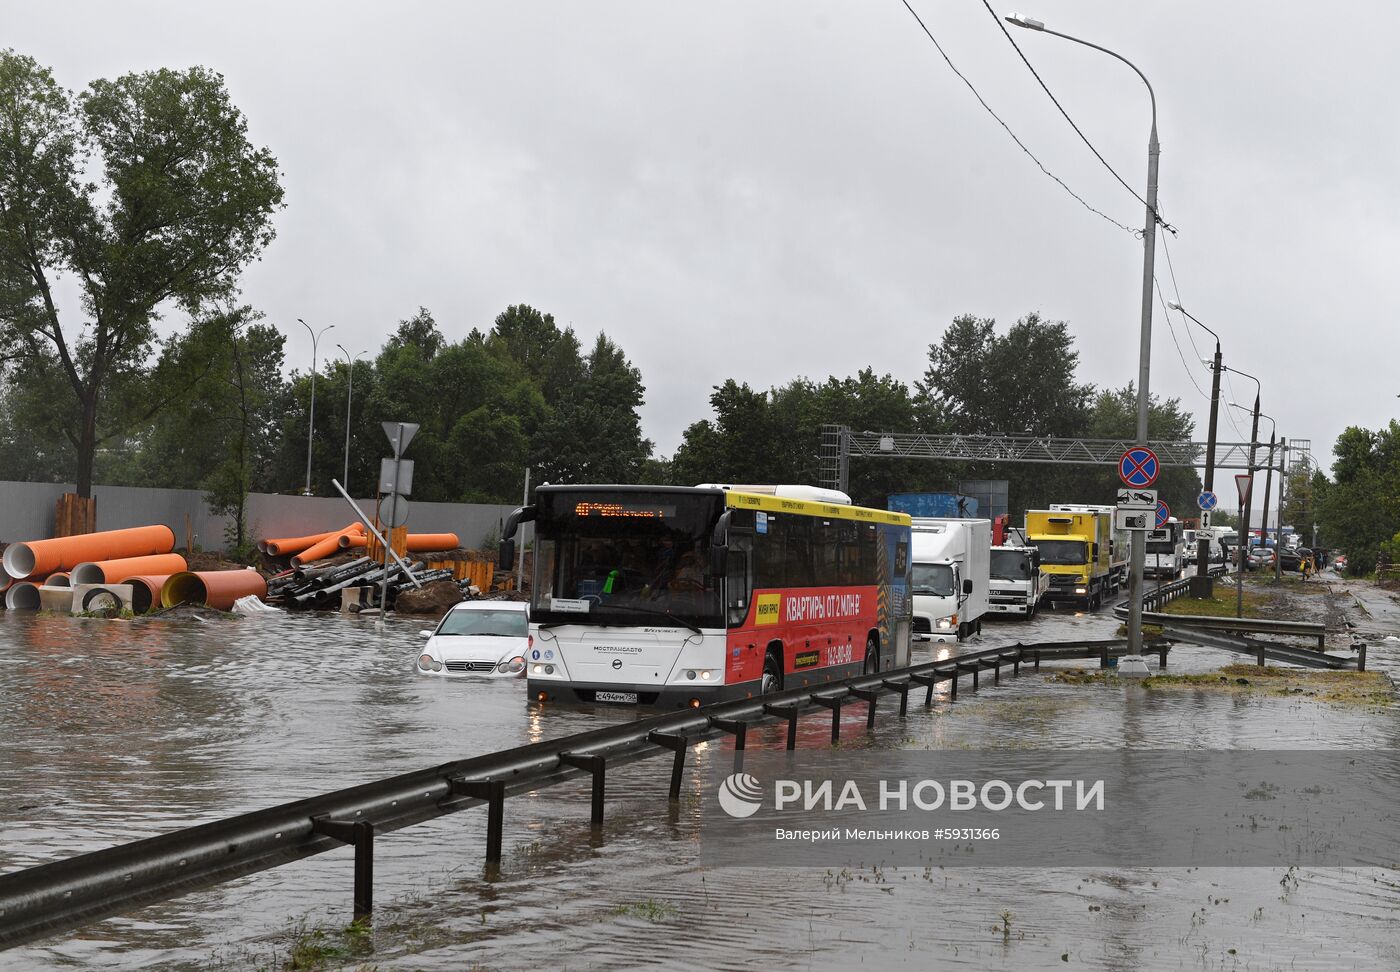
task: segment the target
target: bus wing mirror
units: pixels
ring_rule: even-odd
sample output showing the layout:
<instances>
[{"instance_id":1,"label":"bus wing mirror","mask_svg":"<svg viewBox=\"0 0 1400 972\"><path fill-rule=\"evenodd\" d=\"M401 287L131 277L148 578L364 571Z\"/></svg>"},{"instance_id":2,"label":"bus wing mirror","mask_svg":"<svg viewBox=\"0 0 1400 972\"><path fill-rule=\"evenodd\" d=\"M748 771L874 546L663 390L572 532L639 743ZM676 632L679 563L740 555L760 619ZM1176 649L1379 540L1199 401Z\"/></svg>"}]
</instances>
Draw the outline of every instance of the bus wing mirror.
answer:
<instances>
[{"instance_id":1,"label":"bus wing mirror","mask_svg":"<svg viewBox=\"0 0 1400 972\"><path fill-rule=\"evenodd\" d=\"M724 545L712 545L710 549L710 559L709 572L712 577L720 578L725 576L727 569L728 546Z\"/></svg>"},{"instance_id":2,"label":"bus wing mirror","mask_svg":"<svg viewBox=\"0 0 1400 972\"><path fill-rule=\"evenodd\" d=\"M537 508L533 505L527 505L513 511L506 519L503 527L498 559L498 569L505 570L513 569L515 562L515 537L519 524L523 522L533 522L536 518Z\"/></svg>"},{"instance_id":3,"label":"bus wing mirror","mask_svg":"<svg viewBox=\"0 0 1400 972\"><path fill-rule=\"evenodd\" d=\"M973 593L974 585L971 579L963 580L962 591L964 595L969 595Z\"/></svg>"}]
</instances>

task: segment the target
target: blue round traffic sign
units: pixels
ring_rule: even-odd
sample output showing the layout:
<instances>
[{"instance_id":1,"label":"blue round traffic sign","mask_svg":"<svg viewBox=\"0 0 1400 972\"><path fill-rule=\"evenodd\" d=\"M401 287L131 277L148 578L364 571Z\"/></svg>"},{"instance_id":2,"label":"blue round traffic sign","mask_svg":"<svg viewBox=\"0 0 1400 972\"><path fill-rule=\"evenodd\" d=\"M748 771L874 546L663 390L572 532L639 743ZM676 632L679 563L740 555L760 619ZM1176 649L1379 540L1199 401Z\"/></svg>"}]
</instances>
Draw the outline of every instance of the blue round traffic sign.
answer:
<instances>
[{"instance_id":1,"label":"blue round traffic sign","mask_svg":"<svg viewBox=\"0 0 1400 972\"><path fill-rule=\"evenodd\" d=\"M1118 469L1121 481L1131 487L1144 488L1149 487L1157 480L1159 469L1158 457L1151 449L1144 447L1133 447L1124 452L1120 460Z\"/></svg>"},{"instance_id":2,"label":"blue round traffic sign","mask_svg":"<svg viewBox=\"0 0 1400 972\"><path fill-rule=\"evenodd\" d=\"M1155 524L1158 529L1165 527L1168 523L1171 516L1171 512L1168 505L1165 501L1159 500L1155 513Z\"/></svg>"},{"instance_id":3,"label":"blue round traffic sign","mask_svg":"<svg viewBox=\"0 0 1400 972\"><path fill-rule=\"evenodd\" d=\"M1197 499L1197 505L1203 511L1210 511L1214 509L1218 502L1218 496L1212 491L1207 490L1200 493Z\"/></svg>"}]
</instances>

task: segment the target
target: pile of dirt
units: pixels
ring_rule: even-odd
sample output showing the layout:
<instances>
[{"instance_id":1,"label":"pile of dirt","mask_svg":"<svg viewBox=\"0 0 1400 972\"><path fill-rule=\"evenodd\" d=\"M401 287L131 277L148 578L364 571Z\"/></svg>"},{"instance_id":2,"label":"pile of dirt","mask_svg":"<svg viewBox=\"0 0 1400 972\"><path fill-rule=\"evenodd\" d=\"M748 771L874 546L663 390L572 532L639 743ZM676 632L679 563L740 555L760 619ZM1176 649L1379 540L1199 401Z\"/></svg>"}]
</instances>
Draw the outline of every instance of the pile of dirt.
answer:
<instances>
[{"instance_id":1,"label":"pile of dirt","mask_svg":"<svg viewBox=\"0 0 1400 972\"><path fill-rule=\"evenodd\" d=\"M228 560L219 553L200 551L191 552L181 549L175 551L184 557L190 571L210 571L239 570L244 569L246 565Z\"/></svg>"},{"instance_id":2,"label":"pile of dirt","mask_svg":"<svg viewBox=\"0 0 1400 972\"><path fill-rule=\"evenodd\" d=\"M449 580L442 580L426 584L420 589L410 589L400 592L394 602L394 610L401 614L441 615L453 606L464 599L464 594L455 581Z\"/></svg>"}]
</instances>

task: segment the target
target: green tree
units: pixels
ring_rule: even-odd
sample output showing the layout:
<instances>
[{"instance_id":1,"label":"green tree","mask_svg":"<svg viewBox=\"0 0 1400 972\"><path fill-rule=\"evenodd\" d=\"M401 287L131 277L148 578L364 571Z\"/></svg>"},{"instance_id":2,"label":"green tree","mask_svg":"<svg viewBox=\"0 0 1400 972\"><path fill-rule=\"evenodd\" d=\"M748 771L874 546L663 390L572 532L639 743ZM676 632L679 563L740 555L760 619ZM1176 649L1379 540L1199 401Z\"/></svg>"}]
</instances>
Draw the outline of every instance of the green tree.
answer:
<instances>
[{"instance_id":1,"label":"green tree","mask_svg":"<svg viewBox=\"0 0 1400 972\"><path fill-rule=\"evenodd\" d=\"M140 376L155 336L154 321L167 303L192 314L233 292L238 274L273 238L271 218L283 200L274 157L248 143L244 115L231 103L220 75L198 67L180 71L161 69L93 82L76 100L34 59L6 50L0 53L0 354L29 368L57 369L75 406L65 411L64 433L73 446L77 492L90 496L98 443L119 434L127 417L104 412L106 399L141 387ZM77 325L60 313L54 285L66 277L82 292Z\"/></svg>"},{"instance_id":2,"label":"green tree","mask_svg":"<svg viewBox=\"0 0 1400 972\"><path fill-rule=\"evenodd\" d=\"M1321 537L1330 548L1339 548L1347 555L1349 572L1360 574L1371 570L1383 554L1392 563L1400 562L1400 482L1400 422L1393 421L1377 432L1350 426L1339 437L1334 447L1333 480L1317 482L1317 511Z\"/></svg>"}]
</instances>

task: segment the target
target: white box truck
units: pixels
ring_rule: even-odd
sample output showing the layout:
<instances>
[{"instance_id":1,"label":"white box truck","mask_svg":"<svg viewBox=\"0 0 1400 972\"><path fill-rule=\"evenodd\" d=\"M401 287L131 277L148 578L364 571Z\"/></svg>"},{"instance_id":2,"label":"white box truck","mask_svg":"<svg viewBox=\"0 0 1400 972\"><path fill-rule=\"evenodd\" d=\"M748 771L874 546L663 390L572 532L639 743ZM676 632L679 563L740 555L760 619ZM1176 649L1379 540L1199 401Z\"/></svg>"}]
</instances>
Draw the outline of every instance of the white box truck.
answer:
<instances>
[{"instance_id":1,"label":"white box truck","mask_svg":"<svg viewBox=\"0 0 1400 972\"><path fill-rule=\"evenodd\" d=\"M980 631L982 618L989 608L991 541L991 521L986 519L955 519L915 517L912 521L911 551L914 630L916 637L946 641L960 641Z\"/></svg>"},{"instance_id":2,"label":"white box truck","mask_svg":"<svg viewBox=\"0 0 1400 972\"><path fill-rule=\"evenodd\" d=\"M1034 617L1046 585L1040 567L1039 548L1023 545L1004 545L991 548L990 612L1019 615L1029 619Z\"/></svg>"}]
</instances>

